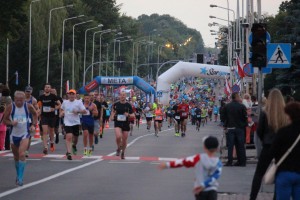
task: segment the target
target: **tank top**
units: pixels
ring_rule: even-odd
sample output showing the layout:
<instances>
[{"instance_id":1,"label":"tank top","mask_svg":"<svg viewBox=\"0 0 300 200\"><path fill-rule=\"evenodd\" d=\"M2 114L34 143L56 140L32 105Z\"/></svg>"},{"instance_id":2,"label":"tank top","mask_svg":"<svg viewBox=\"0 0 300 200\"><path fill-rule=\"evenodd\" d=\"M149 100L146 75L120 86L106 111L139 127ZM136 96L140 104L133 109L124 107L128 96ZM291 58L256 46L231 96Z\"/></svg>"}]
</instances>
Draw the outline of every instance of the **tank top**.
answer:
<instances>
[{"instance_id":1,"label":"tank top","mask_svg":"<svg viewBox=\"0 0 300 200\"><path fill-rule=\"evenodd\" d=\"M162 117L163 114L161 109L155 109L155 120L162 120L163 116Z\"/></svg>"},{"instance_id":2,"label":"tank top","mask_svg":"<svg viewBox=\"0 0 300 200\"><path fill-rule=\"evenodd\" d=\"M94 119L91 112L90 113L89 106L91 106L92 103L91 103L87 106L89 107L85 107L87 112L87 113L82 115L81 120L83 124L90 126L94 125Z\"/></svg>"},{"instance_id":3,"label":"tank top","mask_svg":"<svg viewBox=\"0 0 300 200\"><path fill-rule=\"evenodd\" d=\"M12 105L11 119L15 121L16 119L18 122L19 123L15 126L12 126L11 131L11 135L13 136L20 137L24 135L29 134L29 115L28 110L27 103L24 103L22 107L17 107L14 102Z\"/></svg>"}]
</instances>

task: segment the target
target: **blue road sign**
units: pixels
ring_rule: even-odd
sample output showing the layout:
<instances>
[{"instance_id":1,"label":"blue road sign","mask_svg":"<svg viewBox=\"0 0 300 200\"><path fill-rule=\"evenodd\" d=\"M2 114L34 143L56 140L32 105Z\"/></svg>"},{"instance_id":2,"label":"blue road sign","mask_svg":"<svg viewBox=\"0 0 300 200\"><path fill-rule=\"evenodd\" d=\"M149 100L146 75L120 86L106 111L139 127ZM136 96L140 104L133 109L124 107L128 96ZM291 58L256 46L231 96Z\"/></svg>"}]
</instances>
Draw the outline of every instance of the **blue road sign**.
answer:
<instances>
[{"instance_id":1,"label":"blue road sign","mask_svg":"<svg viewBox=\"0 0 300 200\"><path fill-rule=\"evenodd\" d=\"M240 86L236 84L235 83L232 87L232 92L240 92Z\"/></svg>"},{"instance_id":2,"label":"blue road sign","mask_svg":"<svg viewBox=\"0 0 300 200\"><path fill-rule=\"evenodd\" d=\"M163 92L161 91L157 91L157 97L162 97Z\"/></svg>"},{"instance_id":3,"label":"blue road sign","mask_svg":"<svg viewBox=\"0 0 300 200\"><path fill-rule=\"evenodd\" d=\"M249 63L247 63L243 66L243 70L246 76L251 77L252 75L251 71L251 67Z\"/></svg>"},{"instance_id":4,"label":"blue road sign","mask_svg":"<svg viewBox=\"0 0 300 200\"><path fill-rule=\"evenodd\" d=\"M271 42L271 37L269 33L270 32L266 32L266 42L267 44ZM251 46L252 43L252 39L253 39L252 31L249 35L248 40Z\"/></svg>"},{"instance_id":5,"label":"blue road sign","mask_svg":"<svg viewBox=\"0 0 300 200\"><path fill-rule=\"evenodd\" d=\"M262 73L265 74L271 74L272 72L272 68L270 68L264 67L266 68L262 68ZM251 76L254 72L254 68L253 68L251 63L249 63L249 66L251 70Z\"/></svg>"},{"instance_id":6,"label":"blue road sign","mask_svg":"<svg viewBox=\"0 0 300 200\"><path fill-rule=\"evenodd\" d=\"M289 68L291 65L291 44L287 43L269 43L267 46L267 59L268 61L267 68Z\"/></svg>"}]
</instances>

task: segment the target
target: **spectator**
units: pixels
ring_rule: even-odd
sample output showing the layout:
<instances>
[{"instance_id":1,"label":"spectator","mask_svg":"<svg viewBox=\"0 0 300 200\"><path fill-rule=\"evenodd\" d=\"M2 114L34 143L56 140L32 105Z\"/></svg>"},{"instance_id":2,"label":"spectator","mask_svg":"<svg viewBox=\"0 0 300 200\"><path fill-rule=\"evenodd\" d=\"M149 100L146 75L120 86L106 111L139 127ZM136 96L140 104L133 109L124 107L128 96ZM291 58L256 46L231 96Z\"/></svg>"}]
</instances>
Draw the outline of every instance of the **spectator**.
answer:
<instances>
[{"instance_id":1,"label":"spectator","mask_svg":"<svg viewBox=\"0 0 300 200\"><path fill-rule=\"evenodd\" d=\"M228 160L225 166L232 166L233 164L233 150L234 146L236 147L238 162L234 164L234 166L238 166L245 167L246 165L246 161L245 138L245 128L247 124L247 115L246 108L243 104L239 103L241 102L241 98L238 93L233 93L231 97L232 98L232 102L228 103L224 108L223 114L224 116L224 128L228 130L226 136L228 148Z\"/></svg>"},{"instance_id":2,"label":"spectator","mask_svg":"<svg viewBox=\"0 0 300 200\"><path fill-rule=\"evenodd\" d=\"M286 126L288 122L287 117L284 112L285 102L280 90L274 88L269 94L267 102L265 107L261 113L259 119L257 134L262 142L262 149L255 172L252 183L252 186L250 196L250 200L255 200L259 191L261 184L262 179L270 164L272 159L270 148L276 133L281 127Z\"/></svg>"},{"instance_id":3,"label":"spectator","mask_svg":"<svg viewBox=\"0 0 300 200\"><path fill-rule=\"evenodd\" d=\"M276 173L275 182L275 192L277 200L283 200L292 199L296 200L300 199L300 164L299 160L300 156L300 143L298 142L294 148L278 168ZM275 159L276 164L280 159L293 144L300 133L300 102L292 102L286 105L284 110L291 122L291 124L278 130L273 143L271 147L270 151Z\"/></svg>"}]
</instances>

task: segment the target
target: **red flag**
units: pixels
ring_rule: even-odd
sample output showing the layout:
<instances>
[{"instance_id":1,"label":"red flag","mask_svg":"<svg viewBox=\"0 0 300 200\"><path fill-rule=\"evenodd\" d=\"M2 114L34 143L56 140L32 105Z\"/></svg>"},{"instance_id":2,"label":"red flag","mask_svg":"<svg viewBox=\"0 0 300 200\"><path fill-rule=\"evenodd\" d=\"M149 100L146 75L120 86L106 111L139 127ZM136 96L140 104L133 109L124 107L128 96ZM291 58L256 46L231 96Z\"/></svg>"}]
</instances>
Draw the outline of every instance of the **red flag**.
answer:
<instances>
[{"instance_id":1,"label":"red flag","mask_svg":"<svg viewBox=\"0 0 300 200\"><path fill-rule=\"evenodd\" d=\"M236 62L239 76L241 77L239 78L244 78L245 76L245 74L241 65L240 60L236 52Z\"/></svg>"},{"instance_id":2,"label":"red flag","mask_svg":"<svg viewBox=\"0 0 300 200\"><path fill-rule=\"evenodd\" d=\"M225 78L225 83L224 92L228 97L231 93L231 89L227 78Z\"/></svg>"}]
</instances>

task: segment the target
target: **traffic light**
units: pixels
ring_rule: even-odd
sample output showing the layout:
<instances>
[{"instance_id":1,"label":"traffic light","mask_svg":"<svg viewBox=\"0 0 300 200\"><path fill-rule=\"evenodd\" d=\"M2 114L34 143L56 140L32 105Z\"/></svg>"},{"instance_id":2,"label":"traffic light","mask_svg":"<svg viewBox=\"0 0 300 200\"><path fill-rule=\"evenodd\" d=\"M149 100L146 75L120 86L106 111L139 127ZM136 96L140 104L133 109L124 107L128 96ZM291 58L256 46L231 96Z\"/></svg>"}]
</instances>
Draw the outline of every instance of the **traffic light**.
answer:
<instances>
[{"instance_id":1,"label":"traffic light","mask_svg":"<svg viewBox=\"0 0 300 200\"><path fill-rule=\"evenodd\" d=\"M197 63L202 63L203 65L204 61L204 55L202 54L197 54Z\"/></svg>"},{"instance_id":2,"label":"traffic light","mask_svg":"<svg viewBox=\"0 0 300 200\"><path fill-rule=\"evenodd\" d=\"M252 40L251 44L252 50L252 56L250 60L250 63L251 61L253 67L260 67L258 68L266 67L267 65L267 47L266 36L267 34L266 29L266 25L262 23L254 23L251 29L252 35Z\"/></svg>"}]
</instances>

